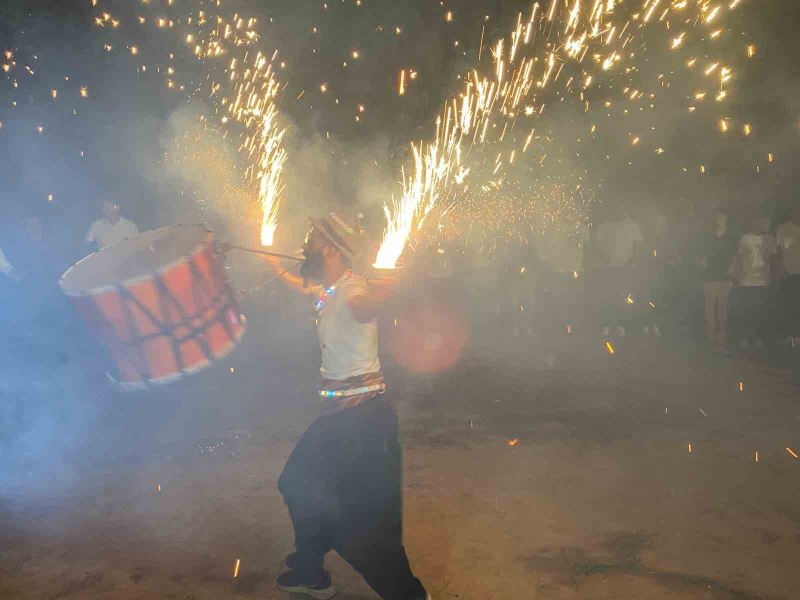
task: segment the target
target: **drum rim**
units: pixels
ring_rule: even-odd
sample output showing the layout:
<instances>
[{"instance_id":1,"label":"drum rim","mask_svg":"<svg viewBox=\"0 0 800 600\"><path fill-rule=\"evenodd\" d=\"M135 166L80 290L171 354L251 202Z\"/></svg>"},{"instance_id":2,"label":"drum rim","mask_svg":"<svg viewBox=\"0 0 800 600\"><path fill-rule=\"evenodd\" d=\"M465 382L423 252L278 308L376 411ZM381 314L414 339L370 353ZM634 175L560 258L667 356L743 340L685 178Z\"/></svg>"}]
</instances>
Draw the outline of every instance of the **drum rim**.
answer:
<instances>
[{"instance_id":1,"label":"drum rim","mask_svg":"<svg viewBox=\"0 0 800 600\"><path fill-rule=\"evenodd\" d=\"M189 253L171 262L150 271L142 275L118 281L114 284L79 290L65 288L65 280L69 274L81 264L100 252L129 240L123 240L88 255L80 260L65 271L59 280L59 285L63 293L68 296L78 298L94 296L116 291L121 287L129 287L153 278L153 274L160 275L186 262L204 248L213 243L214 233L210 227L204 224L197 225L175 225L162 227L144 232L140 235L173 229L197 229L204 230L206 235L202 241L191 249Z\"/></svg>"},{"instance_id":2,"label":"drum rim","mask_svg":"<svg viewBox=\"0 0 800 600\"><path fill-rule=\"evenodd\" d=\"M211 359L207 358L203 362L175 372L171 374L149 379L136 381L128 381L111 378L115 385L124 391L136 391L149 389L153 387L172 383L201 371L229 355L234 350L239 346L246 330L243 322L242 325L236 332L236 336L228 341L228 344L218 351L214 355Z\"/></svg>"}]
</instances>

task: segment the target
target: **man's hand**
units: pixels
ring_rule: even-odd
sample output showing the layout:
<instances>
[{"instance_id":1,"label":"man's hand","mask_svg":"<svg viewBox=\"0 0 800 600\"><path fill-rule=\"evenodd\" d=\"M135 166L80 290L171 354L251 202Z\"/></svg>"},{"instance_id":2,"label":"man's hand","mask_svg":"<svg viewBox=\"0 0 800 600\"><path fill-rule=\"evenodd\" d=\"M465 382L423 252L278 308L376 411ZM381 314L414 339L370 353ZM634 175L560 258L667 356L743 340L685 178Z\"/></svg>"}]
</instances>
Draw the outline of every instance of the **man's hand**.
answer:
<instances>
[{"instance_id":1,"label":"man's hand","mask_svg":"<svg viewBox=\"0 0 800 600\"><path fill-rule=\"evenodd\" d=\"M375 319L381 307L396 291L400 281L399 272L396 270L380 270L375 277L370 277L369 281L370 293L352 297L348 301L348 306L354 318L361 323L366 323Z\"/></svg>"},{"instance_id":2,"label":"man's hand","mask_svg":"<svg viewBox=\"0 0 800 600\"><path fill-rule=\"evenodd\" d=\"M379 298L383 301L387 299L397 291L401 279L399 270L393 270L383 269L377 271L375 275L369 278L369 284L373 291L373 295Z\"/></svg>"},{"instance_id":3,"label":"man's hand","mask_svg":"<svg viewBox=\"0 0 800 600\"><path fill-rule=\"evenodd\" d=\"M286 268L279 258L274 256L266 255L262 255L263 260L275 270L275 271L280 272Z\"/></svg>"}]
</instances>

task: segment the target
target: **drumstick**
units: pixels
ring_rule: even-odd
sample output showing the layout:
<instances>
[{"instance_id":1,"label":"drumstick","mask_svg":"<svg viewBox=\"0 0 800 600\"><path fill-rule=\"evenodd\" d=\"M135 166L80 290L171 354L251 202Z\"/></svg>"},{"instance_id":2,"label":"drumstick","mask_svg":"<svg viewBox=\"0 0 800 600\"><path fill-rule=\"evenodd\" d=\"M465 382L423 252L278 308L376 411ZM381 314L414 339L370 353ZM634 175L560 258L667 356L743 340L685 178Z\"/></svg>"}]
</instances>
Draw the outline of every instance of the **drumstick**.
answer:
<instances>
[{"instance_id":1,"label":"drumstick","mask_svg":"<svg viewBox=\"0 0 800 600\"><path fill-rule=\"evenodd\" d=\"M229 245L225 244L223 246L225 250L231 249L251 253L268 256L271 256L299 262L303 262L303 258L282 254L260 250L244 247Z\"/></svg>"},{"instance_id":2,"label":"drumstick","mask_svg":"<svg viewBox=\"0 0 800 600\"><path fill-rule=\"evenodd\" d=\"M298 268L301 265L297 264L283 270L282 272L275 275L271 277L264 282L254 288L240 292L236 295L237 299L241 299L246 297L255 292L263 288L279 278L285 274Z\"/></svg>"}]
</instances>

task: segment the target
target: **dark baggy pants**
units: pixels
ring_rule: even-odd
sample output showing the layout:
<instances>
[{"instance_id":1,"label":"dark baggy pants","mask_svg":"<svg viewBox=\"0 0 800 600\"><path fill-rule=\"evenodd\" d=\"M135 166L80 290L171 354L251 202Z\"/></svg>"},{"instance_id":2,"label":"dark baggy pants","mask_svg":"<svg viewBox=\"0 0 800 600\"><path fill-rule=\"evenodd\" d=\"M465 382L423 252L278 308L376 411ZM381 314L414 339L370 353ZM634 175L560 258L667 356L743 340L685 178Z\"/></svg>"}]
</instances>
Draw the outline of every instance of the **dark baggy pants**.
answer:
<instances>
[{"instance_id":1,"label":"dark baggy pants","mask_svg":"<svg viewBox=\"0 0 800 600\"><path fill-rule=\"evenodd\" d=\"M425 600L426 593L422 585L412 574L402 541L402 508L401 449L399 441L397 416L384 395L363 402L357 406L318 418L302 436L289 458L279 480L279 488L289 509L295 532L296 551L290 561L293 570L315 578L322 569L324 554L333 549L348 562L384 600Z\"/></svg>"},{"instance_id":2,"label":"dark baggy pants","mask_svg":"<svg viewBox=\"0 0 800 600\"><path fill-rule=\"evenodd\" d=\"M772 331L771 288L767 286L739 286L733 288L730 301L731 307L731 327L733 336L736 341L760 339L764 341L771 341Z\"/></svg>"},{"instance_id":3,"label":"dark baggy pants","mask_svg":"<svg viewBox=\"0 0 800 600\"><path fill-rule=\"evenodd\" d=\"M782 335L796 337L800 336L800 274L788 274L781 283L780 298L780 309L781 331Z\"/></svg>"},{"instance_id":4,"label":"dark baggy pants","mask_svg":"<svg viewBox=\"0 0 800 600\"><path fill-rule=\"evenodd\" d=\"M642 317L644 313L642 304L646 304L647 299L645 294L640 293L641 286L636 280L636 274L633 269L627 267L609 267L599 268L590 272L588 281L589 287L587 300L589 312L593 315L597 326L607 326L611 327L622 326L631 330L642 326ZM625 301L629 294L633 301L633 305Z\"/></svg>"}]
</instances>

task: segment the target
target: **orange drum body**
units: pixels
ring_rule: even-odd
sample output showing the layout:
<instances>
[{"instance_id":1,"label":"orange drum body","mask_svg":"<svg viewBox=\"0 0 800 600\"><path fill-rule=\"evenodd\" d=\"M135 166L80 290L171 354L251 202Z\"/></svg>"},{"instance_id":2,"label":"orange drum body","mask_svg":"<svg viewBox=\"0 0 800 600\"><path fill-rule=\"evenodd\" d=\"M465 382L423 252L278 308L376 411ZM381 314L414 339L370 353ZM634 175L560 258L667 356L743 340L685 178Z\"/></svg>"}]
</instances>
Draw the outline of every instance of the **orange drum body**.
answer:
<instances>
[{"instance_id":1,"label":"orange drum body","mask_svg":"<svg viewBox=\"0 0 800 600\"><path fill-rule=\"evenodd\" d=\"M139 389L173 381L200 370L229 353L241 341L245 326L211 231L199 226L179 226L154 230L110 246L85 258L69 269L61 279L61 288L72 300L78 311L109 352L117 371L115 378L123 389Z\"/></svg>"}]
</instances>

